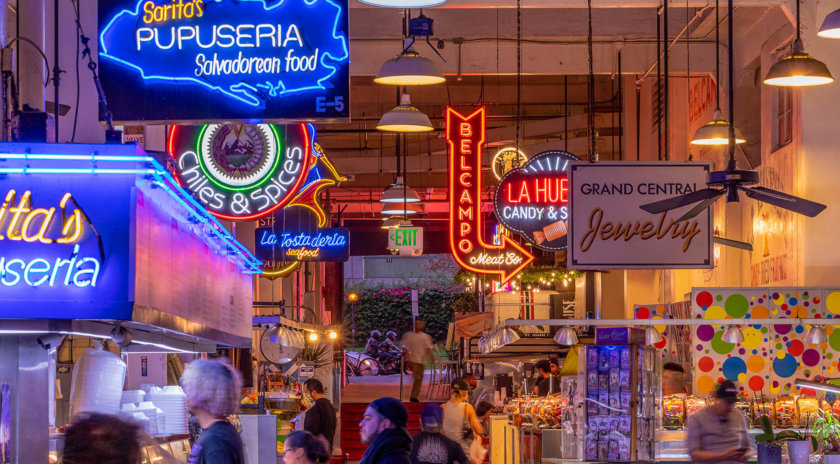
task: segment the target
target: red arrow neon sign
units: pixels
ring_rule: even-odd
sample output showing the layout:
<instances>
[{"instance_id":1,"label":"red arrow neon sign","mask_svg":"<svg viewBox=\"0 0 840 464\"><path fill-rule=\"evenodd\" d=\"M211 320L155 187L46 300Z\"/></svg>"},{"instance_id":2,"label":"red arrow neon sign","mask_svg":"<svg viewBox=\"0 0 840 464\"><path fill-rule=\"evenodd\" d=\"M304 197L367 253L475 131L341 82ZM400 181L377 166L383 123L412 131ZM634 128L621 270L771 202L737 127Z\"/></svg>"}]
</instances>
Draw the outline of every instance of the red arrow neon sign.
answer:
<instances>
[{"instance_id":1,"label":"red arrow neon sign","mask_svg":"<svg viewBox=\"0 0 840 464\"><path fill-rule=\"evenodd\" d=\"M482 107L466 117L451 108L447 108L446 117L446 135L449 149L450 247L455 260L465 269L478 274L496 275L503 285L533 261L535 257L526 249L508 237L503 235L500 245L488 244L483 240L481 213L481 153L485 138L485 108Z\"/></svg>"}]
</instances>

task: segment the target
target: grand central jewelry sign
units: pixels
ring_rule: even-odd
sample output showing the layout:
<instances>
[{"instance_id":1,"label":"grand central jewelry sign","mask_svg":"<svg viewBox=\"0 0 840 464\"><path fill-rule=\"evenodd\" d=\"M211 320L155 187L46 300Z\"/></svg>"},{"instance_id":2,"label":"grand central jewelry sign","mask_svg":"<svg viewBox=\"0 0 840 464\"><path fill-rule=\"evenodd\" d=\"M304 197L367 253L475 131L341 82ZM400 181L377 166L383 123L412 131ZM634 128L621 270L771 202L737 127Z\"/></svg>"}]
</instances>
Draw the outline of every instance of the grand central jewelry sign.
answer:
<instances>
[{"instance_id":1,"label":"grand central jewelry sign","mask_svg":"<svg viewBox=\"0 0 840 464\"><path fill-rule=\"evenodd\" d=\"M118 121L168 121L252 119L279 120L322 118L346 118L349 114L349 42L347 36L347 0L99 0L99 59L102 81L114 119Z\"/></svg>"},{"instance_id":2,"label":"grand central jewelry sign","mask_svg":"<svg viewBox=\"0 0 840 464\"><path fill-rule=\"evenodd\" d=\"M713 268L711 207L692 219L676 222L692 205L655 215L642 210L639 206L706 188L706 177L711 167L709 163L681 163L571 162L571 168L569 248L568 265L570 269L645 269L668 268Z\"/></svg>"}]
</instances>

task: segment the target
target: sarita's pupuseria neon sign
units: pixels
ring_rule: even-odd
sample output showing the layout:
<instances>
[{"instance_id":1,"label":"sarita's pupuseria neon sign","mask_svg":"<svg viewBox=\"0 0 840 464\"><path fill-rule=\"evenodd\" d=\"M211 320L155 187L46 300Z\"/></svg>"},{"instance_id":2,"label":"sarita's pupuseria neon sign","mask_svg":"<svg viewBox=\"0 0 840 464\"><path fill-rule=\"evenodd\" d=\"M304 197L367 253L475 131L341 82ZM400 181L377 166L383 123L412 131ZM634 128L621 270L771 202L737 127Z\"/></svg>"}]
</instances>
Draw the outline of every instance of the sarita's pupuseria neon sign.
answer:
<instances>
[{"instance_id":1,"label":"sarita's pupuseria neon sign","mask_svg":"<svg viewBox=\"0 0 840 464\"><path fill-rule=\"evenodd\" d=\"M26 191L18 197L16 190L9 190L0 209L0 244L4 241L17 242L12 248L36 246L72 246L67 258L30 258L23 259L14 256L14 250L9 257L4 253L0 255L0 284L9 287L25 284L32 287L61 285L81 287L96 286L101 264L97 258L89 257L79 257L79 243L83 233L82 212L78 207L68 214L68 203L76 204L70 193L65 193L58 205L58 216L56 207L46 208L33 208L32 191ZM7 243L1 250L9 248Z\"/></svg>"}]
</instances>

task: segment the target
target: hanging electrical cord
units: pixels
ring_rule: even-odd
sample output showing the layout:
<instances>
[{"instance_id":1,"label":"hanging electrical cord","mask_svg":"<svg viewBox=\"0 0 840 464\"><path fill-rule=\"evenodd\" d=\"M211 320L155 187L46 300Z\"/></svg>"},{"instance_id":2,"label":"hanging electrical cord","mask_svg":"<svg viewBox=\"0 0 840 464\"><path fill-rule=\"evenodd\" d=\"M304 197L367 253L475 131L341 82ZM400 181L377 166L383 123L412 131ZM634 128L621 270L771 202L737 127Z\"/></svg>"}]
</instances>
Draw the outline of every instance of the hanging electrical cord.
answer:
<instances>
[{"instance_id":1,"label":"hanging electrical cord","mask_svg":"<svg viewBox=\"0 0 840 464\"><path fill-rule=\"evenodd\" d=\"M588 32L587 41L589 66L588 83L588 121L590 142L589 161L594 162L596 157L595 148L596 144L595 135L594 100L594 74L593 51L592 13L592 0L587 0L588 16Z\"/></svg>"},{"instance_id":2,"label":"hanging electrical cord","mask_svg":"<svg viewBox=\"0 0 840 464\"><path fill-rule=\"evenodd\" d=\"M687 73L688 77L687 81L688 99L688 108L686 120L686 126L685 133L690 134L691 114L691 105L692 101L691 96L691 73L690 56L691 58L690 49L690 30L686 29L686 57ZM688 154L687 159L692 162L693 156L691 152L691 147L690 140L686 140L687 142L686 149ZM690 24L689 13L689 2L686 0L686 24Z\"/></svg>"},{"instance_id":3,"label":"hanging electrical cord","mask_svg":"<svg viewBox=\"0 0 840 464\"><path fill-rule=\"evenodd\" d=\"M76 93L74 107L73 127L70 142L74 144L76 133L79 113L80 91L80 69L79 64L80 56L80 40L78 36L81 30L77 28L76 52L75 53L74 68L76 89ZM80 21L80 6L78 0L71 0L70 2L73 8L77 25Z\"/></svg>"},{"instance_id":4,"label":"hanging electrical cord","mask_svg":"<svg viewBox=\"0 0 840 464\"><path fill-rule=\"evenodd\" d=\"M522 43L521 30L521 0L517 0L516 7L517 39L517 64L516 95L516 116L515 139L515 146L518 152L520 149L521 107L521 88L522 66L522 56L521 47Z\"/></svg>"},{"instance_id":5,"label":"hanging electrical cord","mask_svg":"<svg viewBox=\"0 0 840 464\"><path fill-rule=\"evenodd\" d=\"M670 161L670 123L669 100L669 45L668 0L663 0L663 38L664 58L663 62L664 72L664 87L663 96L664 100L663 107L665 125L664 130L664 160Z\"/></svg>"}]
</instances>

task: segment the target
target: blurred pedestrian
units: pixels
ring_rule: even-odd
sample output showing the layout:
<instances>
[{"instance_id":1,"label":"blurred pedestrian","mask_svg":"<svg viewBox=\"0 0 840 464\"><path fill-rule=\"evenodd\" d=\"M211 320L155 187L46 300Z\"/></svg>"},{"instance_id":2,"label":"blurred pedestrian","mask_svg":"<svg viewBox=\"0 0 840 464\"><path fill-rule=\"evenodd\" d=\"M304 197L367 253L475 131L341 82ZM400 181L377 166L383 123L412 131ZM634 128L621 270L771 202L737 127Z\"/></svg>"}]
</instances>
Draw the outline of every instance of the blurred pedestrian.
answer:
<instances>
[{"instance_id":1,"label":"blurred pedestrian","mask_svg":"<svg viewBox=\"0 0 840 464\"><path fill-rule=\"evenodd\" d=\"M239 373L227 361L197 359L188 364L180 380L187 398L187 403L191 413L195 415L202 429L201 434L193 447L187 460L187 464L244 464L242 443L236 428L225 418L238 412L241 398L242 381Z\"/></svg>"},{"instance_id":2,"label":"blurred pedestrian","mask_svg":"<svg viewBox=\"0 0 840 464\"><path fill-rule=\"evenodd\" d=\"M733 408L733 404L738 401L739 394L733 382L725 379L718 387L714 394L715 400L709 405L689 417L686 423L686 447L693 463L738 464L749 460L752 456L751 441L748 436L746 419L743 414Z\"/></svg>"},{"instance_id":3,"label":"blurred pedestrian","mask_svg":"<svg viewBox=\"0 0 840 464\"><path fill-rule=\"evenodd\" d=\"M284 451L282 456L284 464L318 464L330 462L330 453L327 448L327 443L325 439L318 437L307 431L296 431L289 434L284 441Z\"/></svg>"},{"instance_id":4,"label":"blurred pedestrian","mask_svg":"<svg viewBox=\"0 0 840 464\"><path fill-rule=\"evenodd\" d=\"M685 370L681 365L673 362L668 362L663 366L662 385L662 395L665 396L677 394L677 395L686 393L685 380Z\"/></svg>"},{"instance_id":5,"label":"blurred pedestrian","mask_svg":"<svg viewBox=\"0 0 840 464\"><path fill-rule=\"evenodd\" d=\"M550 360L544 359L539 361L534 365L537 370L537 377L536 384L534 388L534 392L536 396L543 397L547 396L551 389L551 373ZM559 387L555 385L555 392Z\"/></svg>"},{"instance_id":6,"label":"blurred pedestrian","mask_svg":"<svg viewBox=\"0 0 840 464\"><path fill-rule=\"evenodd\" d=\"M68 427L65 434L63 454L60 463L65 464L141 464L142 460L141 447L141 439L142 429L138 424L126 421L116 416L101 414L89 414L82 417Z\"/></svg>"},{"instance_id":7,"label":"blurred pedestrian","mask_svg":"<svg viewBox=\"0 0 840 464\"><path fill-rule=\"evenodd\" d=\"M318 437L322 437L329 443L329 451L332 451L334 437L336 428L336 411L334 407L326 397L322 382L317 379L311 378L305 382L304 387L307 393L315 400L313 404L307 411L304 419L303 430L307 431Z\"/></svg>"},{"instance_id":8,"label":"blurred pedestrian","mask_svg":"<svg viewBox=\"0 0 840 464\"><path fill-rule=\"evenodd\" d=\"M411 464L409 456L412 440L405 428L407 424L408 416L406 408L399 400L389 397L384 397L371 402L365 412L362 420L359 424L361 443L369 445L359 464Z\"/></svg>"},{"instance_id":9,"label":"blurred pedestrian","mask_svg":"<svg viewBox=\"0 0 840 464\"><path fill-rule=\"evenodd\" d=\"M410 456L412 464L453 464L457 462L461 464L468 464L468 459L460 445L442 434L443 411L440 405L436 403L426 403L421 412L421 422L422 432L414 436Z\"/></svg>"},{"instance_id":10,"label":"blurred pedestrian","mask_svg":"<svg viewBox=\"0 0 840 464\"><path fill-rule=\"evenodd\" d=\"M426 359L433 362L433 354L434 344L430 336L424 332L425 328L425 323L419 319L415 321L414 331L404 333L400 344L407 349L406 362L407 367L412 370L413 382L410 397L410 402L419 402L419 396L421 391L425 368Z\"/></svg>"},{"instance_id":11,"label":"blurred pedestrian","mask_svg":"<svg viewBox=\"0 0 840 464\"><path fill-rule=\"evenodd\" d=\"M465 454L469 455L469 447L475 436L480 436L484 434L484 429L472 405L468 403L469 391L469 384L461 377L452 382L450 400L442 405L444 412L442 426L444 435L461 445Z\"/></svg>"}]
</instances>

